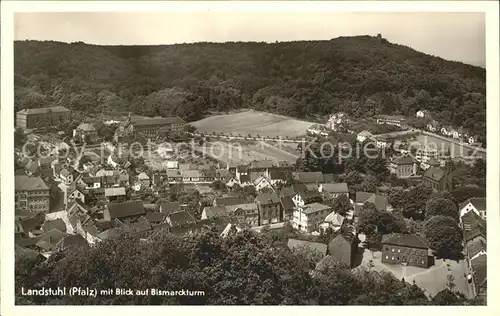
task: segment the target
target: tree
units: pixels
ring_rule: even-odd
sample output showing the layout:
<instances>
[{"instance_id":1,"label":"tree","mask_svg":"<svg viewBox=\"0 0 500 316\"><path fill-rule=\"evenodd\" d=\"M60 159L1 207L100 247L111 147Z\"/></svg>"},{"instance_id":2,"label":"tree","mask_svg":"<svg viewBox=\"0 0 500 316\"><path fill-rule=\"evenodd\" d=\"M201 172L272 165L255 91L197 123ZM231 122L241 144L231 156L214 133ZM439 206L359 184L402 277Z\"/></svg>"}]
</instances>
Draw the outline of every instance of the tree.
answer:
<instances>
[{"instance_id":1,"label":"tree","mask_svg":"<svg viewBox=\"0 0 500 316\"><path fill-rule=\"evenodd\" d=\"M425 235L430 247L438 258L457 260L457 261L463 258L463 240L462 232L456 221L452 218L447 216L437 215L439 216L434 216L427 220L424 227Z\"/></svg>"},{"instance_id":2,"label":"tree","mask_svg":"<svg viewBox=\"0 0 500 316\"><path fill-rule=\"evenodd\" d=\"M448 199L440 198L432 198L427 201L425 209L425 217L428 219L434 216L439 215L448 216L458 221L459 217L459 213L456 204L452 201Z\"/></svg>"},{"instance_id":3,"label":"tree","mask_svg":"<svg viewBox=\"0 0 500 316\"><path fill-rule=\"evenodd\" d=\"M349 197L345 195L341 195L333 200L332 205L332 209L336 212L343 216L345 216L352 208L352 206Z\"/></svg>"},{"instance_id":4,"label":"tree","mask_svg":"<svg viewBox=\"0 0 500 316\"><path fill-rule=\"evenodd\" d=\"M402 223L396 219L393 215L387 212L383 212L379 214L377 229L377 232L382 235L386 234L395 233L400 233L404 232L405 228L404 222Z\"/></svg>"},{"instance_id":5,"label":"tree","mask_svg":"<svg viewBox=\"0 0 500 316\"><path fill-rule=\"evenodd\" d=\"M374 204L367 202L362 206L359 217L358 228L359 232L363 233L368 236L372 235L376 233L379 220L379 213Z\"/></svg>"}]
</instances>

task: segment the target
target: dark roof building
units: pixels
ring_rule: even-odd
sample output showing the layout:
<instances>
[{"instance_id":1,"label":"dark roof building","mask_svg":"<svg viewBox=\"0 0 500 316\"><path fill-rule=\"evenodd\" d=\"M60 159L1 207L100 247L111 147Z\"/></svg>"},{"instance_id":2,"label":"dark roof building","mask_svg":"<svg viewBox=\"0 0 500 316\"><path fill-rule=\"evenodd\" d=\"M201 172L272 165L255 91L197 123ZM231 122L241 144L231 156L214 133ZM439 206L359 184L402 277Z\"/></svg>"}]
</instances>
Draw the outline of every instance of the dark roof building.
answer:
<instances>
[{"instance_id":1,"label":"dark roof building","mask_svg":"<svg viewBox=\"0 0 500 316\"><path fill-rule=\"evenodd\" d=\"M294 180L300 183L320 183L324 182L323 174L320 172L294 172L293 175Z\"/></svg>"},{"instance_id":2,"label":"dark roof building","mask_svg":"<svg viewBox=\"0 0 500 316\"><path fill-rule=\"evenodd\" d=\"M390 264L400 264L404 263L408 265L416 266L426 268L430 267L434 263L434 259L432 255L429 255L429 250L427 242L419 236L412 234L407 234L393 233L395 234L384 235L382 241L383 246L382 253L382 262Z\"/></svg>"},{"instance_id":3,"label":"dark roof building","mask_svg":"<svg viewBox=\"0 0 500 316\"><path fill-rule=\"evenodd\" d=\"M134 201L130 202L121 203L113 204L108 204L104 212L104 218L106 221L110 221L114 219L121 219L142 216L140 215L145 215L145 210L143 206L142 201Z\"/></svg>"},{"instance_id":4,"label":"dark roof building","mask_svg":"<svg viewBox=\"0 0 500 316\"><path fill-rule=\"evenodd\" d=\"M328 249L329 253L333 260L344 265L349 268L353 268L357 250L356 239L352 236L345 236L342 234L340 234L330 241L328 245Z\"/></svg>"},{"instance_id":5,"label":"dark roof building","mask_svg":"<svg viewBox=\"0 0 500 316\"><path fill-rule=\"evenodd\" d=\"M178 202L164 202L160 204L160 212L165 214L169 214L180 211L180 203Z\"/></svg>"}]
</instances>

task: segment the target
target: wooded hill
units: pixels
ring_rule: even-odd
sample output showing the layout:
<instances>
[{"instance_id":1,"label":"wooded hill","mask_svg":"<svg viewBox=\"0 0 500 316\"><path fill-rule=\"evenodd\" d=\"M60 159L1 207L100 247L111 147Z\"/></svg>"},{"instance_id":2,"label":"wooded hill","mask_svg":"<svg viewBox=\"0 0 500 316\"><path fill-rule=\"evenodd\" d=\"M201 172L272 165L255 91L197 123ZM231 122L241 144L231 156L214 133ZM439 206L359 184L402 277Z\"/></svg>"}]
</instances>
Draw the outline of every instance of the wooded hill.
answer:
<instances>
[{"instance_id":1,"label":"wooded hill","mask_svg":"<svg viewBox=\"0 0 500 316\"><path fill-rule=\"evenodd\" d=\"M148 116L176 114L190 121L200 118L210 110L222 111L241 108L253 108L300 118L326 115L341 110L353 117L370 117L377 114L398 114L411 115L421 109L430 110L441 124L467 127L484 138L486 132L485 69L457 62L452 62L418 52L405 46L393 44L382 38L366 36L336 38L329 41L311 41L281 42L272 44L252 42L204 43L151 46L99 46L85 44L81 42L69 44L59 42L15 41L15 109L52 105L61 105L85 113L106 113L118 109Z\"/></svg>"}]
</instances>

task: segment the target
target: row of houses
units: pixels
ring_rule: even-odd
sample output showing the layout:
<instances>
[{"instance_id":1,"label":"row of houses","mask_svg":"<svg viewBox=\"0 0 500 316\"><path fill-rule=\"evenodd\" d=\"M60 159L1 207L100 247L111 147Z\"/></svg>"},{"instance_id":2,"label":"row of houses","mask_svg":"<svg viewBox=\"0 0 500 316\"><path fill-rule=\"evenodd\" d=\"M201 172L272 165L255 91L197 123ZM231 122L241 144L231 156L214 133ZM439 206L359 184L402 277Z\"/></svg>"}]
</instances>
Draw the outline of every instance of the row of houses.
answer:
<instances>
[{"instance_id":1,"label":"row of houses","mask_svg":"<svg viewBox=\"0 0 500 316\"><path fill-rule=\"evenodd\" d=\"M467 263L468 271L468 280L473 286L475 294L482 297L486 297L487 277L487 256L486 211L486 198L470 198L459 205L460 217L460 223L462 228L465 247L465 259Z\"/></svg>"}]
</instances>

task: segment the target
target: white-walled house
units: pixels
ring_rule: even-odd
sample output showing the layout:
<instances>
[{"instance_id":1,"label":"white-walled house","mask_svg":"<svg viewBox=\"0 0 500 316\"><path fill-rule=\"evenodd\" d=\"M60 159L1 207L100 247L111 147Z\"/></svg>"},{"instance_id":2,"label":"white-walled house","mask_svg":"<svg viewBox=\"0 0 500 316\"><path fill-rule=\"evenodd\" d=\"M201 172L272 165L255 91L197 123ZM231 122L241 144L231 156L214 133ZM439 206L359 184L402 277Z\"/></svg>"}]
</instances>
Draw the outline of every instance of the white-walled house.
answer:
<instances>
[{"instance_id":1,"label":"white-walled house","mask_svg":"<svg viewBox=\"0 0 500 316\"><path fill-rule=\"evenodd\" d=\"M481 217L482 219L486 220L486 198L470 198L459 205L460 217L461 218L466 214L469 212L473 212L477 215Z\"/></svg>"},{"instance_id":2,"label":"white-walled house","mask_svg":"<svg viewBox=\"0 0 500 316\"><path fill-rule=\"evenodd\" d=\"M357 140L359 143L363 143L364 141L368 139L372 139L372 138L374 135L370 132L366 130L363 131L357 134Z\"/></svg>"},{"instance_id":3,"label":"white-walled house","mask_svg":"<svg viewBox=\"0 0 500 316\"><path fill-rule=\"evenodd\" d=\"M305 232L311 232L316 230L319 228L319 224L323 222L327 216L331 211L331 207L320 203L312 203L295 208L293 212L292 225L297 230Z\"/></svg>"},{"instance_id":4,"label":"white-walled house","mask_svg":"<svg viewBox=\"0 0 500 316\"><path fill-rule=\"evenodd\" d=\"M262 176L255 180L255 189L258 191L260 191L265 188L269 188L269 189L273 190L273 187L270 181L266 177L262 177Z\"/></svg>"}]
</instances>

